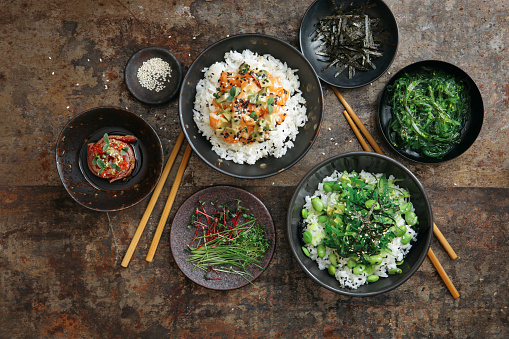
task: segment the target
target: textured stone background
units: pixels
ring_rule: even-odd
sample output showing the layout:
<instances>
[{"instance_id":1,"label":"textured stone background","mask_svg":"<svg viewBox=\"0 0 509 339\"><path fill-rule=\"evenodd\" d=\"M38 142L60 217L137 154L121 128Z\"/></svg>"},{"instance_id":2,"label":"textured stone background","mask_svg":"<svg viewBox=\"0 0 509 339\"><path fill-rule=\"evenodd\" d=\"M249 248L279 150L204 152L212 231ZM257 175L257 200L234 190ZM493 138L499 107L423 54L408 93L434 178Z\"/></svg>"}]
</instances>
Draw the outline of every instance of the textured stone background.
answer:
<instances>
[{"instance_id":1,"label":"textured stone background","mask_svg":"<svg viewBox=\"0 0 509 339\"><path fill-rule=\"evenodd\" d=\"M339 153L362 150L341 114L343 108L328 86L324 86L325 114L320 135L309 153L294 167L273 177L249 181L232 178L211 169L193 153L169 219L188 196L206 186L220 184L240 186L260 197L274 217L278 240L275 255L267 271L257 281L257 286L226 292L211 291L194 284L179 271L170 253L167 226L153 263L143 260L164 205L164 198L156 206L128 269L119 266L148 201L119 212L99 213L84 208L74 202L62 186L55 165L55 141L66 122L83 110L98 106L119 106L141 115L158 131L167 158L179 132L177 100L158 108L139 103L126 91L122 72L130 55L143 47L155 45L169 48L187 69L200 52L214 42L231 34L256 32L277 36L298 48L298 32L301 18L312 1L241 0L219 1L28 1L3 1L0 16L0 226L0 337L115 337L128 338L232 336L247 337L409 337L505 338L509 337L507 283L509 212L509 159L506 152L509 139L509 4L503 0L486 1L386 0L399 24L400 43L397 55L388 73L370 86L341 92L386 152L409 167L424 184L432 204L435 220L460 257L452 262L435 239L431 246L462 296L454 301L428 259L411 279L396 290L371 298L348 298L323 289L306 276L292 256L285 234L286 210L295 187L306 172L317 163ZM380 92L393 73L413 62L435 58L455 64L471 75L481 91L486 112L482 132L474 145L459 158L441 165L422 165L406 161L389 150L377 129L375 116ZM167 197L172 183L169 179L161 195Z\"/></svg>"}]
</instances>

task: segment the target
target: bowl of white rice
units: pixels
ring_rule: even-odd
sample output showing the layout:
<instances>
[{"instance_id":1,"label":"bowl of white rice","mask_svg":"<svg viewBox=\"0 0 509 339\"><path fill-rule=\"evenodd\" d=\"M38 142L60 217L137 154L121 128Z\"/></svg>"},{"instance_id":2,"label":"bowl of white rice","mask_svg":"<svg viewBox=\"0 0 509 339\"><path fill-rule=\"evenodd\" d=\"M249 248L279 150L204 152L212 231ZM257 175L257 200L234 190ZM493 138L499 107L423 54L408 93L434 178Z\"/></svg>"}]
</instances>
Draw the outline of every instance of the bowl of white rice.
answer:
<instances>
[{"instance_id":1,"label":"bowl of white rice","mask_svg":"<svg viewBox=\"0 0 509 339\"><path fill-rule=\"evenodd\" d=\"M415 175L400 163L384 155L368 152L350 152L333 157L317 165L301 180L291 200L287 215L287 234L294 255L301 267L315 282L334 292L351 296L371 296L389 291L401 285L417 271L427 254L432 236L433 222L431 206L424 188Z\"/></svg>"},{"instance_id":2,"label":"bowl of white rice","mask_svg":"<svg viewBox=\"0 0 509 339\"><path fill-rule=\"evenodd\" d=\"M242 34L226 38L215 43L203 51L191 65L185 77L180 91L179 104L179 116L183 131L194 152L211 167L225 174L240 178L251 179L268 177L291 167L305 155L314 142L320 128L323 116L323 96L320 82L315 72L309 63L298 50L289 44L275 37L257 34ZM226 142L213 127L209 116L213 110L213 101L218 95L220 77L223 72L237 72L242 64L248 64L252 70L264 70L279 81L289 98L280 109L285 118L271 129L264 128L262 140L232 139ZM251 117L259 118L253 110Z\"/></svg>"}]
</instances>

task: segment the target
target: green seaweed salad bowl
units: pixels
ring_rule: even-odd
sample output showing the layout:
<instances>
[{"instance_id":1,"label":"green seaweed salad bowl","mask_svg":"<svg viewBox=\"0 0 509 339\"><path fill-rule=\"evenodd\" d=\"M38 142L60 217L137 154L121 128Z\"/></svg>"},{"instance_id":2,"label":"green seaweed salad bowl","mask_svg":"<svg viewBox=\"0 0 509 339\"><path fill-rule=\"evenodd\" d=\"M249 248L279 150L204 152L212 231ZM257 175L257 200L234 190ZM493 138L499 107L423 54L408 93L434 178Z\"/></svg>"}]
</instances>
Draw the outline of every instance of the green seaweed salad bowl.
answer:
<instances>
[{"instance_id":1,"label":"green seaweed salad bowl","mask_svg":"<svg viewBox=\"0 0 509 339\"><path fill-rule=\"evenodd\" d=\"M429 164L440 163L454 159L464 153L473 145L481 130L484 117L484 110L482 97L475 83L466 72L454 65L446 62L434 60L427 60L414 63L403 68L394 75L386 85L380 98L378 116L379 126L385 139L390 146L403 157L416 162Z\"/></svg>"},{"instance_id":2,"label":"green seaweed salad bowl","mask_svg":"<svg viewBox=\"0 0 509 339\"><path fill-rule=\"evenodd\" d=\"M307 275L318 284L334 292L349 296L372 296L393 290L409 279L418 269L427 255L432 237L433 222L431 206L423 186L412 172L395 160L387 156L369 152L350 152L333 157L319 164L306 174L297 187L292 197L287 214L287 234L294 257ZM354 179L347 186L342 173L348 173L355 176L363 171L375 174L385 174L381 177L389 179L388 186L386 179L381 179L376 185L378 192L382 192L382 187L408 192L410 201L413 206L412 212L405 212L409 215L412 214L416 219L408 223L413 231L405 230L406 234L391 235L395 247L383 251L384 261L363 265L357 256L357 268L363 268L360 272L355 272L356 268L349 264L354 255L340 255L343 244L363 239L368 239L363 243L372 242L377 246L383 240L370 229L376 227L375 222L358 222L355 235L351 226L355 221L334 222L332 218L344 218L354 214L367 221L367 213L380 216L384 213L394 213L385 208L386 204L382 198L373 198L381 202L381 208L377 208L374 202L370 208L363 210L358 201L349 200L342 211L335 210L330 214L332 195L346 197L342 200L350 199L353 193L342 194L355 185L369 192L368 187ZM327 246L325 255L320 255L320 247L333 237L329 235L321 240L319 244L310 244L317 247L315 252L311 247L305 233L315 226L309 226L316 222L334 227L338 233L337 237L341 237L340 245L333 250ZM341 178L337 183L341 188L337 188L331 182L327 181L333 188L329 189L323 186L320 200L324 203L323 212L309 211L309 213L322 214L315 222L308 213L309 202L325 179L334 173L341 173ZM396 255L404 242L403 237L413 232L412 239L406 244L411 245L402 261L395 262ZM341 281L348 274L351 280L365 279L365 283L353 288ZM385 219L380 225L385 231L379 232L387 234L399 231L390 227L390 219ZM375 274L384 268L388 274L379 274L375 281L370 281L369 276ZM369 251L362 246L362 251L356 252L360 257ZM325 261L320 269L317 255ZM324 222L319 219L328 216L334 216ZM399 181L392 183L391 175ZM393 260L393 264L386 264L389 260ZM392 259L387 258L394 253ZM391 269L390 265L398 265ZM370 259L377 256L371 255ZM398 188L393 187L396 183ZM311 209L315 208L313 203Z\"/></svg>"}]
</instances>

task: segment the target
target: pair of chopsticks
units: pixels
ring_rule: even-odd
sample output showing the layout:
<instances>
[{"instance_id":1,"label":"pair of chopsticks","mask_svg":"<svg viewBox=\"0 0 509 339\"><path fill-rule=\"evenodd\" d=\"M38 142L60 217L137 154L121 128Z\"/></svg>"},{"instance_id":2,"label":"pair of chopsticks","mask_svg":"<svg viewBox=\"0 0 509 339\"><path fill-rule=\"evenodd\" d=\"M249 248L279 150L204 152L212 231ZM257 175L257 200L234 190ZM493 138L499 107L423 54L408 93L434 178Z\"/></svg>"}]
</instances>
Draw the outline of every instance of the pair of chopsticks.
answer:
<instances>
[{"instance_id":1,"label":"pair of chopsticks","mask_svg":"<svg viewBox=\"0 0 509 339\"><path fill-rule=\"evenodd\" d=\"M121 264L123 267L127 267L130 261L154 207L170 172L184 140L184 135L182 130L179 135L158 183L155 188L151 198L139 224L128 249ZM188 162L192 150L189 143L186 148L169 195L160 220L155 232L153 239L146 258L147 262L152 262L165 225L170 212Z\"/></svg>"},{"instance_id":2,"label":"pair of chopsticks","mask_svg":"<svg viewBox=\"0 0 509 339\"><path fill-rule=\"evenodd\" d=\"M345 109L343 113L355 135L361 144L362 148L367 152L371 152L371 150L365 141L362 135L363 135L376 153L383 154L383 152L344 98L334 86L331 87L333 91L341 102ZM429 258L452 295L454 299L459 298L459 293L448 276L437 258L430 247L427 254ZM435 223L433 223L433 230L434 234L442 245L452 260L458 257Z\"/></svg>"}]
</instances>

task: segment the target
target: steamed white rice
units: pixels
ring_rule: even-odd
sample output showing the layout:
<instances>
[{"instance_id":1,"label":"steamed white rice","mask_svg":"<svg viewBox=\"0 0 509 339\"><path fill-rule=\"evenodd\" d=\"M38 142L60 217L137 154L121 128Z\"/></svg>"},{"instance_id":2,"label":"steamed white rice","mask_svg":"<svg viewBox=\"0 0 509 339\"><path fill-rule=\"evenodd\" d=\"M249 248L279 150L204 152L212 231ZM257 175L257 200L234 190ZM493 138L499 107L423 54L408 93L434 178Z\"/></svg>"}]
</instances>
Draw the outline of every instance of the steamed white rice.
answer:
<instances>
[{"instance_id":1,"label":"steamed white rice","mask_svg":"<svg viewBox=\"0 0 509 339\"><path fill-rule=\"evenodd\" d=\"M253 164L259 159L270 156L279 158L286 154L287 150L292 147L298 133L298 128L304 126L308 119L306 114L305 101L299 88L300 84L296 69L291 69L284 63L268 54L260 55L249 50L245 50L241 52L233 51L225 53L224 61L218 62L203 70L204 78L199 81L196 88L197 92L194 105L194 120L199 130L212 143L212 148L222 159L229 160L241 164ZM248 145L239 142L231 144L224 141L217 137L214 130L209 123L209 113L214 110L212 103L214 98L213 94L217 92L218 82L221 72L226 71L236 72L244 61L253 68L265 69L273 76L281 78L283 87L291 94L283 110L287 113L286 120L274 130L269 132L270 138L263 142L255 142Z\"/></svg>"},{"instance_id":2,"label":"steamed white rice","mask_svg":"<svg viewBox=\"0 0 509 339\"><path fill-rule=\"evenodd\" d=\"M305 245L310 254L310 258L316 262L320 270L326 270L331 263L329 259L329 254L334 254L337 258L337 263L335 277L338 281L341 287L355 289L367 283L366 278L370 275L364 272L360 274L354 274L351 269L347 267L348 258L341 258L335 250L325 246L327 252L323 258L319 257L317 251L317 247L325 237L326 233L323 223L318 222L318 218L319 214L310 212L308 218L303 220L306 226L305 231L310 231L313 237L313 242ZM387 246L391 249L391 253L382 253L383 260L381 264L374 266L374 270L372 274L376 274L381 278L388 277L387 272L393 269L398 268L397 263L403 260L410 250L417 237L416 231L402 219L398 221L397 226L407 225L407 231L411 236L411 241L406 244L402 244L400 236L396 238ZM303 207L309 211L313 210L311 202L312 198L319 197L326 206L328 198L331 194L323 190L323 182L328 181L336 181L340 179L343 173L335 171L329 176L324 178L312 196L305 196L305 203ZM359 175L369 183L376 183L382 174L380 173L374 175L364 171L360 171ZM407 190L393 183L390 187L405 191ZM394 177L391 175L388 179L393 181Z\"/></svg>"}]
</instances>

